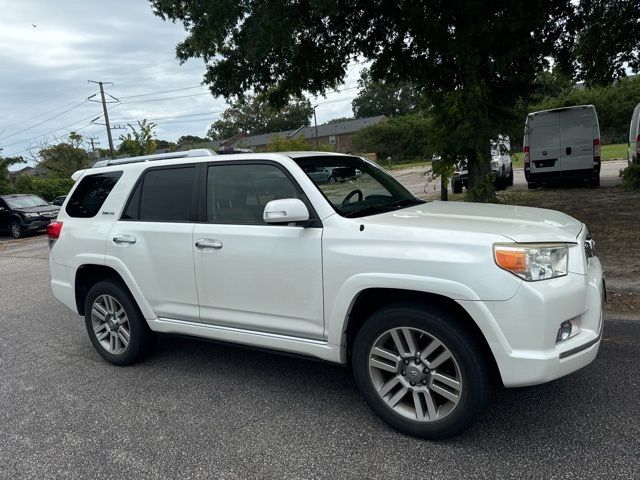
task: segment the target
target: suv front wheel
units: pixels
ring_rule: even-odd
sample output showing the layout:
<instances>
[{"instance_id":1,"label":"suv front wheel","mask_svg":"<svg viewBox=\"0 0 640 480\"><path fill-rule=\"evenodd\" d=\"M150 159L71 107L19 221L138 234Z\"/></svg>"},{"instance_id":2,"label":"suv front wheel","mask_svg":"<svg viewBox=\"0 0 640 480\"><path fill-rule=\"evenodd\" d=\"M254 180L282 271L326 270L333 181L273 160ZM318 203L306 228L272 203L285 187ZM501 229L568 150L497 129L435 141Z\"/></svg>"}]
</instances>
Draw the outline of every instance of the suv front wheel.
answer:
<instances>
[{"instance_id":1,"label":"suv front wheel","mask_svg":"<svg viewBox=\"0 0 640 480\"><path fill-rule=\"evenodd\" d=\"M146 352L151 342L152 334L130 293L123 287L121 283L113 280L106 280L97 283L89 290L85 303L85 323L88 334L92 343L100 355L110 363L123 366L132 364Z\"/></svg>"},{"instance_id":2,"label":"suv front wheel","mask_svg":"<svg viewBox=\"0 0 640 480\"><path fill-rule=\"evenodd\" d=\"M482 349L475 338L457 326L454 316L446 311L430 310L425 306L417 304L389 306L373 314L357 334L354 345L352 359L355 380L371 408L387 423L405 434L432 440L452 437L463 431L476 421L488 402L490 387L490 382L486 359Z\"/></svg>"}]
</instances>

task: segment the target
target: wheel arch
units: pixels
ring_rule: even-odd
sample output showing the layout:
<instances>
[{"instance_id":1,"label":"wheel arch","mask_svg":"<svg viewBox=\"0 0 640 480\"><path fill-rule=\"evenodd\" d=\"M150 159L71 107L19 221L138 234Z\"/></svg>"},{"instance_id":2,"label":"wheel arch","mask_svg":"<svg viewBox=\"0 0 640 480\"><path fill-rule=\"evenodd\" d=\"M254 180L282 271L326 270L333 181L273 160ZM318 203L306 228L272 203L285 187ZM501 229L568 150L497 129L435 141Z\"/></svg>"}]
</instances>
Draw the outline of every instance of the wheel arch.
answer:
<instances>
[{"instance_id":1,"label":"wheel arch","mask_svg":"<svg viewBox=\"0 0 640 480\"><path fill-rule=\"evenodd\" d=\"M427 308L433 308L454 314L455 321L463 328L468 331L479 341L488 361L492 374L499 375L499 369L496 359L485 334L482 329L465 308L455 300L444 295L423 291L419 291L395 288L368 288L359 292L353 301L348 313L343 332L342 344L345 349L346 359L350 358L354 340L359 330L370 316L381 307L396 303L410 303L423 305Z\"/></svg>"},{"instance_id":2,"label":"wheel arch","mask_svg":"<svg viewBox=\"0 0 640 480\"><path fill-rule=\"evenodd\" d=\"M128 272L121 272L113 266L88 263L79 266L76 272L74 286L76 306L79 315L84 315L85 311L85 300L88 293L92 286L101 281L110 279L118 281L129 291L142 314L147 319L154 319L157 317L145 300L137 286L127 275Z\"/></svg>"}]
</instances>

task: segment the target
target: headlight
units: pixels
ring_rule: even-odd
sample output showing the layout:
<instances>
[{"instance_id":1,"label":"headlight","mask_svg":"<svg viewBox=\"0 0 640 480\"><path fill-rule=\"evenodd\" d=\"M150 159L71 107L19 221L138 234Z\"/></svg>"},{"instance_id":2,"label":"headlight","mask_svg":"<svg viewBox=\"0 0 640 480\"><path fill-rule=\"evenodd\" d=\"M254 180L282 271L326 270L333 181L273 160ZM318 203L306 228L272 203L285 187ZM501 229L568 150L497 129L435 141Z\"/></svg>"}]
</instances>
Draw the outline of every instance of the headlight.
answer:
<instances>
[{"instance_id":1,"label":"headlight","mask_svg":"<svg viewBox=\"0 0 640 480\"><path fill-rule=\"evenodd\" d=\"M23 215L27 218L39 217L41 215L38 213L24 213Z\"/></svg>"},{"instance_id":2,"label":"headlight","mask_svg":"<svg viewBox=\"0 0 640 480\"><path fill-rule=\"evenodd\" d=\"M492 159L491 164L492 169L496 169L499 168L499 160L493 160Z\"/></svg>"},{"instance_id":3,"label":"headlight","mask_svg":"<svg viewBox=\"0 0 640 480\"><path fill-rule=\"evenodd\" d=\"M498 266L514 274L527 281L534 281L559 277L567 275L568 255L568 248L566 244L498 244L494 245L494 257Z\"/></svg>"}]
</instances>

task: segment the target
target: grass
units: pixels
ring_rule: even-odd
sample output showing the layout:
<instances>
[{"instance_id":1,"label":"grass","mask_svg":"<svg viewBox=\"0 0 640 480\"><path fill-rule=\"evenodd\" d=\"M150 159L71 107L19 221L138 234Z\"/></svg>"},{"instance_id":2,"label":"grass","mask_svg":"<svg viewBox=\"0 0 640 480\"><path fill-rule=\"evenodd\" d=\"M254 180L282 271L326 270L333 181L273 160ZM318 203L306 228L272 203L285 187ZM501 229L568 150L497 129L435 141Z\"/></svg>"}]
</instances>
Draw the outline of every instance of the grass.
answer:
<instances>
[{"instance_id":1,"label":"grass","mask_svg":"<svg viewBox=\"0 0 640 480\"><path fill-rule=\"evenodd\" d=\"M619 186L598 189L580 188L546 188L533 191L519 190L502 193L498 196L508 204L546 208L562 211L586 224L596 241L596 251L606 271L608 288L612 291L614 301L619 297L624 300L623 311L629 308L640 308L640 250L637 245L640 229L640 219L635 206L640 203L640 190L628 191Z\"/></svg>"},{"instance_id":2,"label":"grass","mask_svg":"<svg viewBox=\"0 0 640 480\"><path fill-rule=\"evenodd\" d=\"M618 159L627 159L627 144L612 144L610 145L602 145L601 152L602 160L606 161ZM431 166L431 162L426 161L424 162L411 162L391 165L391 170L400 170L412 168L423 168ZM511 156L514 167L523 167L523 152L515 152ZM388 165L384 162L379 162L385 169L389 169Z\"/></svg>"},{"instance_id":3,"label":"grass","mask_svg":"<svg viewBox=\"0 0 640 480\"><path fill-rule=\"evenodd\" d=\"M611 144L609 145L603 145L601 148L601 156L603 161L606 161L618 159L627 159L627 144ZM516 153L512 153L511 157L514 167L523 167L523 157L524 155L521 151Z\"/></svg>"}]
</instances>

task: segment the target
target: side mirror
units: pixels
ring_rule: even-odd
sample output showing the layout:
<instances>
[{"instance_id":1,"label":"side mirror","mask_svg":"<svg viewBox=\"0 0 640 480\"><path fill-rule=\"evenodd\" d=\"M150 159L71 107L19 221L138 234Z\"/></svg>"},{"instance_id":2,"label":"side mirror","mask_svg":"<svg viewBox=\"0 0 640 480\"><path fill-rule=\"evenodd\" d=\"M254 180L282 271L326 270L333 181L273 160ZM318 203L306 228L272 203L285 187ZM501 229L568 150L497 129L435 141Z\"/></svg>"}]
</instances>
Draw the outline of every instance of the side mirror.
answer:
<instances>
[{"instance_id":1,"label":"side mirror","mask_svg":"<svg viewBox=\"0 0 640 480\"><path fill-rule=\"evenodd\" d=\"M266 223L275 224L309 221L309 212L306 206L301 200L294 198L289 198L270 201L265 207L263 215L263 218Z\"/></svg>"}]
</instances>

